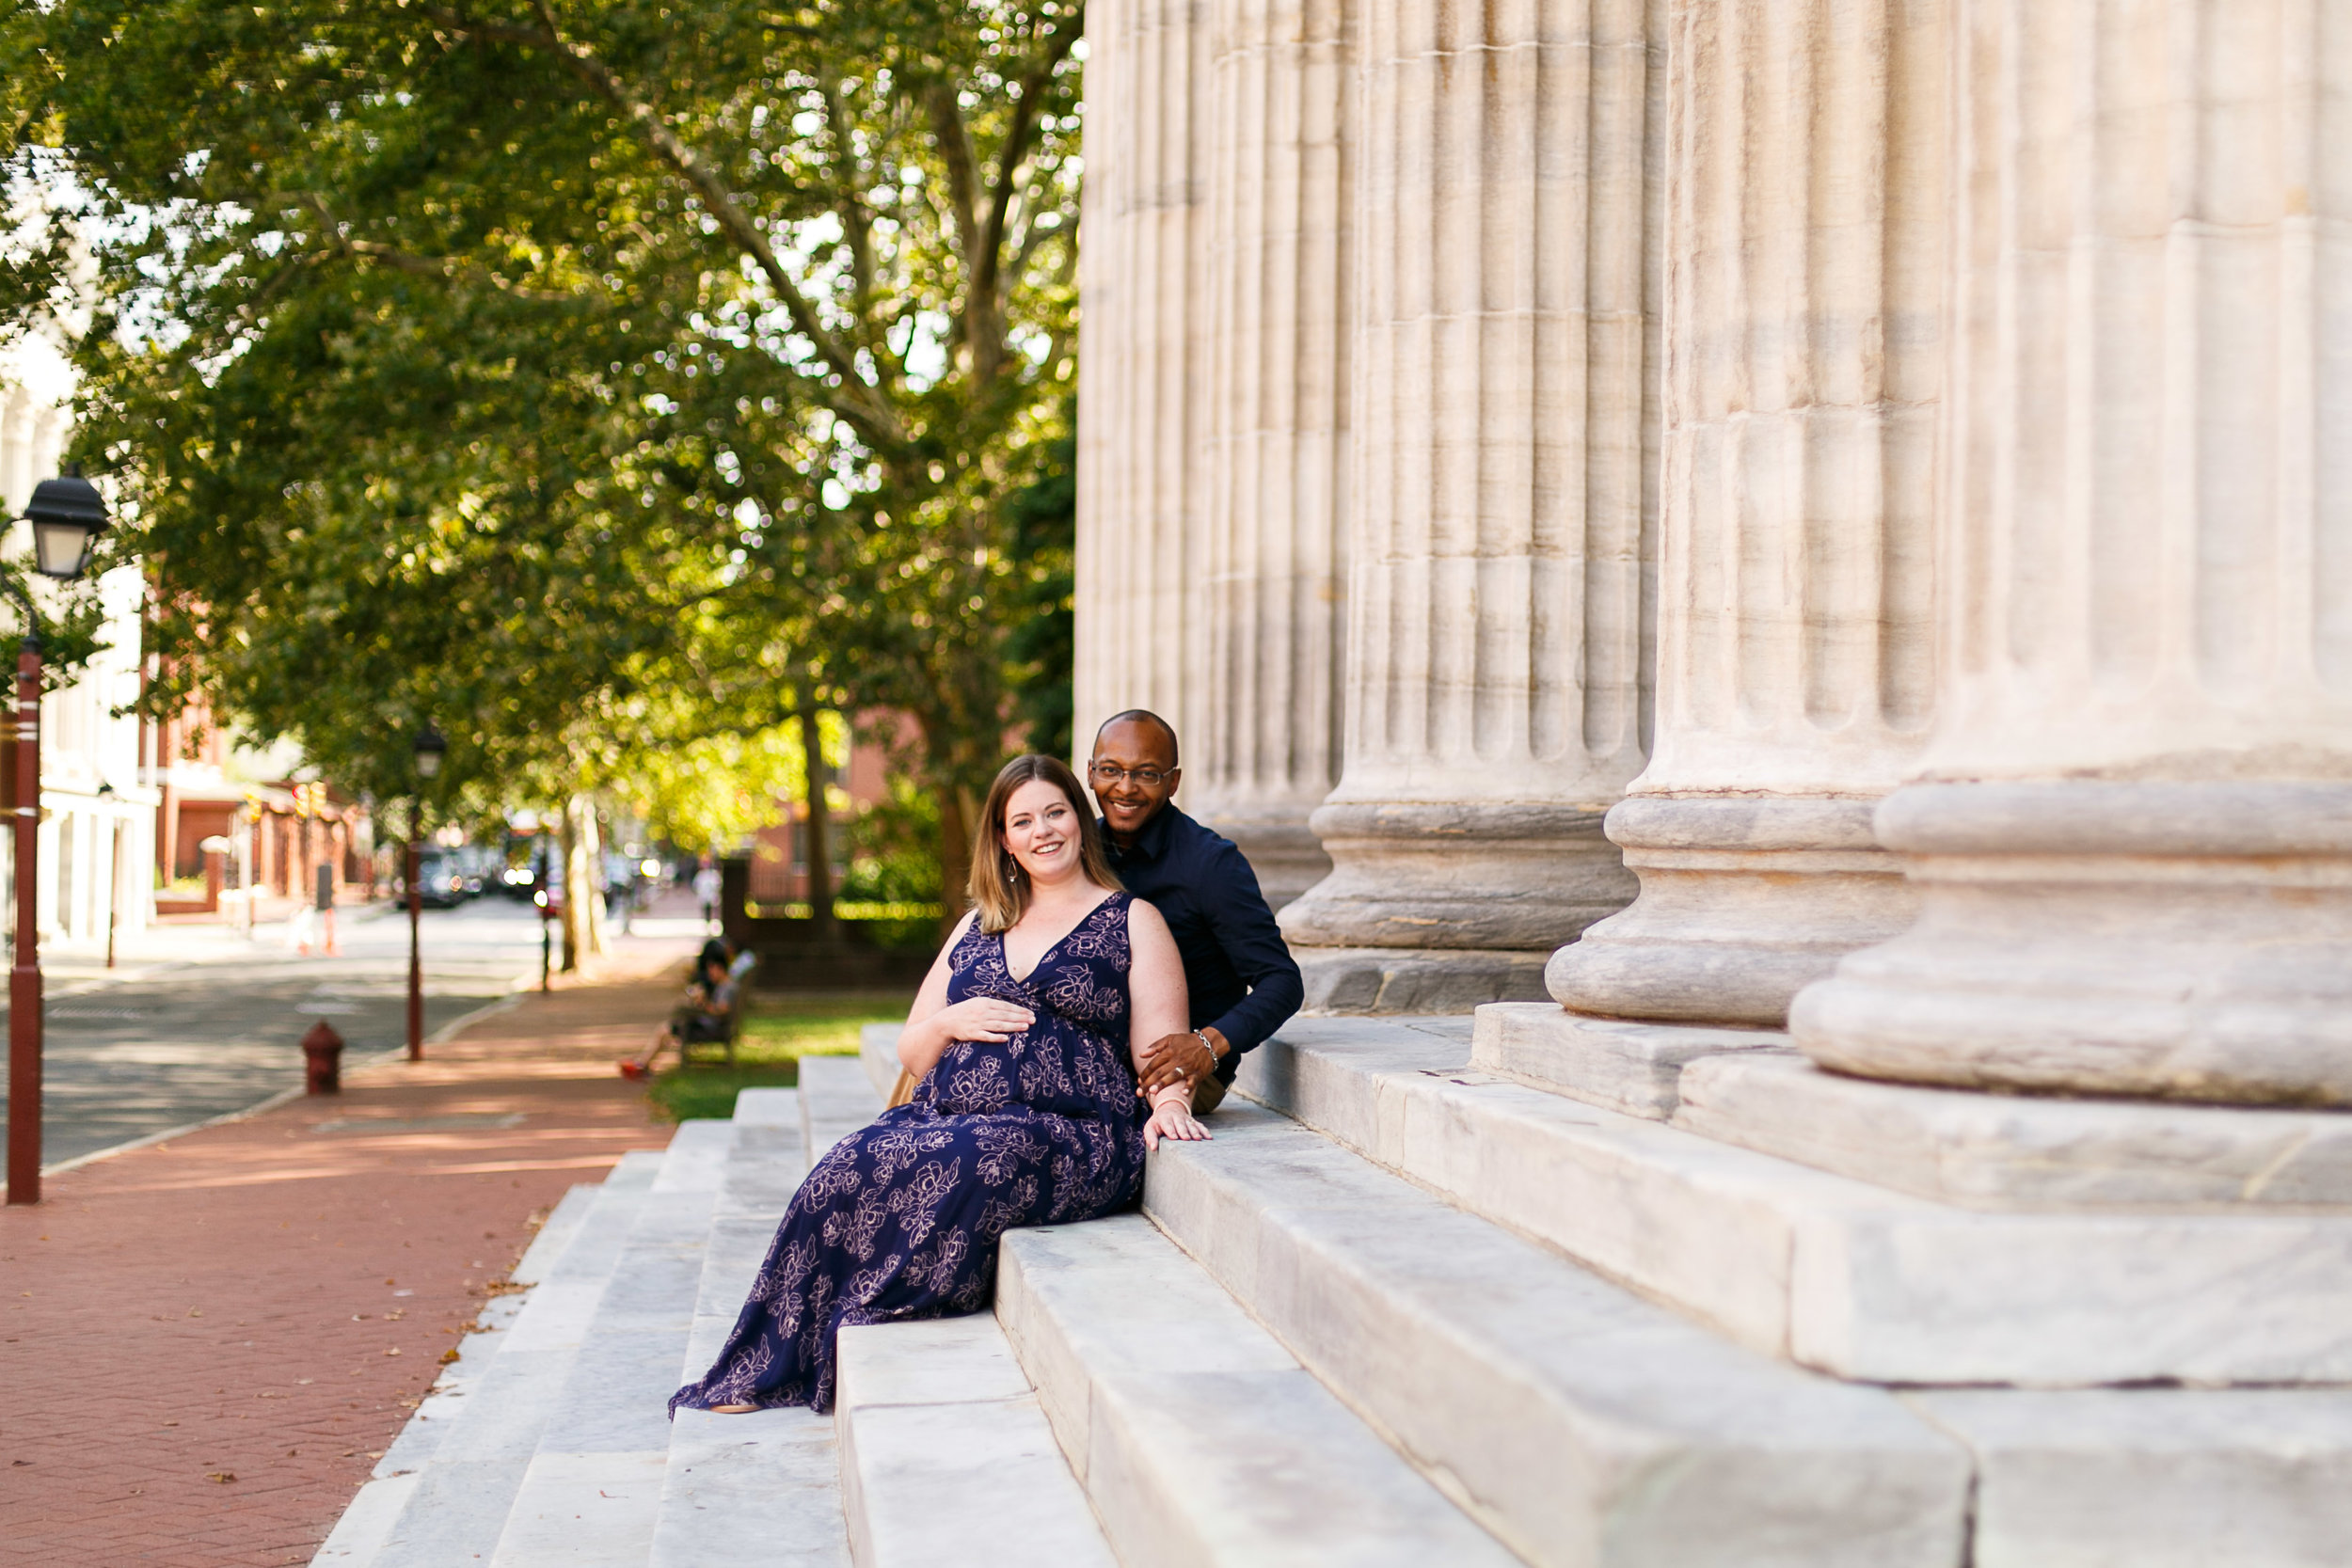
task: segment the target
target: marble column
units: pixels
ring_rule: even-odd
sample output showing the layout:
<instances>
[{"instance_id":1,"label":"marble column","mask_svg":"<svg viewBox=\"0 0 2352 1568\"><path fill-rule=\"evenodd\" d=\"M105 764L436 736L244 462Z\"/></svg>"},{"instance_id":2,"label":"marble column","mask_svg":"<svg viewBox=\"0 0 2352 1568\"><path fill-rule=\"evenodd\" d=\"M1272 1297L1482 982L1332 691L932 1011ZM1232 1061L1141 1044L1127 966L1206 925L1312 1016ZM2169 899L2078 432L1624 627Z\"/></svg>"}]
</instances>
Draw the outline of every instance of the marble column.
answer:
<instances>
[{"instance_id":1,"label":"marble column","mask_svg":"<svg viewBox=\"0 0 2352 1568\"><path fill-rule=\"evenodd\" d=\"M1331 869L1307 821L1339 779L1343 637L1351 259L1349 17L1345 0L1216 0L1212 18L1213 150L1209 182L1210 363L1204 590L1199 609L1212 700L1195 703L1185 741L1184 804L1241 846L1278 911Z\"/></svg>"},{"instance_id":2,"label":"marble column","mask_svg":"<svg viewBox=\"0 0 2352 1568\"><path fill-rule=\"evenodd\" d=\"M1344 752L1341 784L1311 819L1334 871L1281 914L1310 977L1310 1004L1343 1010L1450 1008L1538 990L1541 955L1626 902L1634 889L1599 820L1643 763L1649 681L1643 655L1654 404L1655 158L1663 45L1645 0L1553 0L1485 8L1398 0L1366 10L1359 52L1358 280Z\"/></svg>"},{"instance_id":3,"label":"marble column","mask_svg":"<svg viewBox=\"0 0 2352 1568\"><path fill-rule=\"evenodd\" d=\"M1208 0L1096 0L1088 17L1087 112L1098 134L1089 138L1082 211L1080 376L1073 746L1082 762L1101 721L1127 707L1151 707L1184 730L1201 661L1197 626L1206 491L1201 473L1206 392Z\"/></svg>"},{"instance_id":4,"label":"marble column","mask_svg":"<svg viewBox=\"0 0 2352 1568\"><path fill-rule=\"evenodd\" d=\"M1555 955L1547 976L1553 996L1573 1010L1638 1019L1779 1025L1792 996L1846 953L1901 930L1914 907L1898 867L1872 837L1871 808L1916 762L1932 711L1932 523L1948 158L1948 0L1677 0L1673 8L1659 712L1654 755L1607 825L1642 883L1638 900Z\"/></svg>"},{"instance_id":5,"label":"marble column","mask_svg":"<svg viewBox=\"0 0 2352 1568\"><path fill-rule=\"evenodd\" d=\"M1923 896L1918 923L1804 993L1791 1020L1799 1045L1820 1063L1864 1075L2001 1088L2266 1102L2352 1103L2352 13L2306 0L2176 0L2161 7L2072 0L1961 0L1953 372L1948 411L1947 682L1919 780L1887 798L1876 823Z\"/></svg>"}]
</instances>

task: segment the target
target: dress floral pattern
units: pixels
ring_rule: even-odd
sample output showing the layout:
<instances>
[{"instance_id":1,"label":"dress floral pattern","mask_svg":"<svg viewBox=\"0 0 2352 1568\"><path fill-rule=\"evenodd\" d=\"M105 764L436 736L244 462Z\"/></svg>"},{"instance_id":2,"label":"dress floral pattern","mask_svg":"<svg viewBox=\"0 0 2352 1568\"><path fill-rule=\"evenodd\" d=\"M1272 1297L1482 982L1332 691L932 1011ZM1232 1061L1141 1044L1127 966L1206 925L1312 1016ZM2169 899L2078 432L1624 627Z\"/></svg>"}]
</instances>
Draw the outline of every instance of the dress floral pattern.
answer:
<instances>
[{"instance_id":1,"label":"dress floral pattern","mask_svg":"<svg viewBox=\"0 0 2352 1568\"><path fill-rule=\"evenodd\" d=\"M981 1311L992 1302L999 1237L1009 1228L1097 1218L1134 1204L1142 1187L1144 1119L1129 1059L1129 895L1115 892L1044 954L1025 979L1009 974L1002 936L969 927L951 953L950 1004L987 995L1029 1008L1037 1022L1003 1042L954 1042L918 1086L914 1099L837 1144L816 1164L791 1201L731 1337L706 1377L678 1390L669 1407L809 1405L822 1413L834 1404L837 1328Z\"/></svg>"}]
</instances>

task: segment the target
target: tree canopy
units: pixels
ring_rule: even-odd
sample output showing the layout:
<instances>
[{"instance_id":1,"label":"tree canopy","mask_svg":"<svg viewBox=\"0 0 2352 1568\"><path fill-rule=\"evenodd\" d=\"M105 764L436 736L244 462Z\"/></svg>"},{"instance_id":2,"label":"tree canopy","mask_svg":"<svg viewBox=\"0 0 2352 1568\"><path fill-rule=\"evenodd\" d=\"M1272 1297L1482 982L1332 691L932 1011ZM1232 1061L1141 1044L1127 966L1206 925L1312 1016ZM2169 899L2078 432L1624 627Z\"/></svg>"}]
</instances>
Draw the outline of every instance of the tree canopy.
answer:
<instances>
[{"instance_id":1,"label":"tree canopy","mask_svg":"<svg viewBox=\"0 0 2352 1568\"><path fill-rule=\"evenodd\" d=\"M0 10L0 87L24 228L0 277L11 328L86 314L72 344L86 379L77 450L126 499L120 547L148 563L160 705L195 687L263 736L292 736L351 788L405 794L409 734L429 716L451 736L450 785L551 797L643 774L711 736L773 726L803 703L903 709L922 738L910 763L939 800L950 876L958 875L972 808L1017 718L1051 727L1054 658L1065 658L1081 9L1061 0L653 4L653 0L306 0L230 7L215 0L19 0Z\"/></svg>"}]
</instances>

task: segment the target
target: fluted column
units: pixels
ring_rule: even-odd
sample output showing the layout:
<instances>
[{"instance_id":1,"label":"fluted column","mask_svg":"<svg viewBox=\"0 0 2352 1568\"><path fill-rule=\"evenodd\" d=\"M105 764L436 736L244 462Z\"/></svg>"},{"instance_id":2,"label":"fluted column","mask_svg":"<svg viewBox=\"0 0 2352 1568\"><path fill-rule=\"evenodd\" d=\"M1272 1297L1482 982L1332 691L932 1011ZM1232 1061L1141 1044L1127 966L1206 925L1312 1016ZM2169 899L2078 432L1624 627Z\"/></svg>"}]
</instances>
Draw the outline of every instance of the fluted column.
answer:
<instances>
[{"instance_id":1,"label":"fluted column","mask_svg":"<svg viewBox=\"0 0 2352 1568\"><path fill-rule=\"evenodd\" d=\"M1189 808L1240 845L1278 910L1330 870L1307 819L1339 780L1350 350L1350 58L1347 0L1216 0L1213 14L1213 147L1210 175L1210 360L1205 587L1200 607L1210 699L1195 703L1184 769Z\"/></svg>"},{"instance_id":2,"label":"fluted column","mask_svg":"<svg viewBox=\"0 0 2352 1568\"><path fill-rule=\"evenodd\" d=\"M1877 828L1923 895L1919 922L1897 940L1848 958L1794 1010L1797 1042L1817 1060L1851 1072L1960 1085L2217 1100L2352 1103L2352 455L2344 426L2352 387L2352 16L2336 0L2177 0L2162 7L2071 0L1962 0L1954 369L1948 417L1948 682L1921 778L1883 802Z\"/></svg>"},{"instance_id":3,"label":"fluted column","mask_svg":"<svg viewBox=\"0 0 2352 1568\"><path fill-rule=\"evenodd\" d=\"M1197 637L1206 492L1201 474L1206 381L1207 0L1097 0L1089 12L1086 105L1090 130L1082 212L1080 374L1073 744L1082 760L1103 718L1129 707L1150 707L1187 729L1188 688L1198 685L1203 656Z\"/></svg>"},{"instance_id":4,"label":"fluted column","mask_svg":"<svg viewBox=\"0 0 2352 1568\"><path fill-rule=\"evenodd\" d=\"M1901 930L1914 901L1870 829L1871 807L1916 761L1931 711L1934 419L1941 376L1949 63L1947 0L1677 0L1673 12L1659 719L1653 759L1607 825L1643 885L1638 901L1555 956L1547 975L1554 997L1577 1011L1648 1019L1779 1024L1793 995L1847 952Z\"/></svg>"},{"instance_id":5,"label":"fluted column","mask_svg":"<svg viewBox=\"0 0 2352 1568\"><path fill-rule=\"evenodd\" d=\"M1487 8L1399 0L1366 9L1361 48L1359 279L1345 747L1342 784L1312 819L1334 872L1283 912L1283 927L1315 969L1311 998L1345 1007L1453 1006L1531 990L1543 951L1626 902L1633 888L1598 820L1641 766L1648 684L1643 657L1654 228L1649 163L1662 57L1643 0L1550 0Z\"/></svg>"}]
</instances>

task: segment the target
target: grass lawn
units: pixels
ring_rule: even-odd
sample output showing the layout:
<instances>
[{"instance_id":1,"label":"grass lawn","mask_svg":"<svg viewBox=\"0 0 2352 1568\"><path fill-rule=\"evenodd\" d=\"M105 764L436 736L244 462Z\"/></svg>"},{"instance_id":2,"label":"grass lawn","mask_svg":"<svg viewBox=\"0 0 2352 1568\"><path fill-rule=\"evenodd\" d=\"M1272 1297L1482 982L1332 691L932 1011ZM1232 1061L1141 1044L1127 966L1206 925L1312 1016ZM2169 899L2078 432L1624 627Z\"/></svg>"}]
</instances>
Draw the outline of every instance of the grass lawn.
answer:
<instances>
[{"instance_id":1,"label":"grass lawn","mask_svg":"<svg viewBox=\"0 0 2352 1568\"><path fill-rule=\"evenodd\" d=\"M655 1077L646 1093L657 1116L669 1120L732 1117L738 1092L744 1087L790 1086L797 1085L799 1057L811 1054L856 1054L864 1023L902 1021L913 1000L911 992L881 991L808 992L759 993L753 998L739 1042L736 1066L671 1067Z\"/></svg>"}]
</instances>

